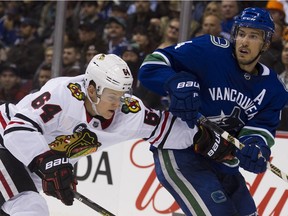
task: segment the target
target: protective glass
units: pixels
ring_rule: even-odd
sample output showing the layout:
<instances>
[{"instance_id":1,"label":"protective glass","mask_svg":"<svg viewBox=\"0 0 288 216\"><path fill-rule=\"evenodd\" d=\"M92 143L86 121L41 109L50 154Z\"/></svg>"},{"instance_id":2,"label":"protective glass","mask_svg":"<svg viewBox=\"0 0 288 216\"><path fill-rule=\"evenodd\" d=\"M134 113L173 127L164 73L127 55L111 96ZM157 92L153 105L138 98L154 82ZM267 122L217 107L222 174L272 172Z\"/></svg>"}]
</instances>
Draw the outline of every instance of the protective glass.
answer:
<instances>
[{"instance_id":1,"label":"protective glass","mask_svg":"<svg viewBox=\"0 0 288 216\"><path fill-rule=\"evenodd\" d=\"M111 92L107 92L103 91L102 95L99 95L99 97L100 101L104 101L109 103L114 104L118 103L123 104L125 101L126 100L130 101L132 96L132 91L127 92L123 92L123 94L115 93Z\"/></svg>"}]
</instances>

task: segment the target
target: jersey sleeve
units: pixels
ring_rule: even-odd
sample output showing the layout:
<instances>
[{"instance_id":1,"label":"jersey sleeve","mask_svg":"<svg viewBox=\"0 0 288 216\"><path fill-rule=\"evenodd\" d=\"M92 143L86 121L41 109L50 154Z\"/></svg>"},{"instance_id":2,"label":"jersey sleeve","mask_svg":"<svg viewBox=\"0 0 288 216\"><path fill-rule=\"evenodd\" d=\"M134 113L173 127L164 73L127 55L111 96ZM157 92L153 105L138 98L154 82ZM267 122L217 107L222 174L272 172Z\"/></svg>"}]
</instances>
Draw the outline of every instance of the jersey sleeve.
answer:
<instances>
[{"instance_id":1,"label":"jersey sleeve","mask_svg":"<svg viewBox=\"0 0 288 216\"><path fill-rule=\"evenodd\" d=\"M154 148L175 149L184 149L190 147L193 143L193 138L195 134L198 130L196 126L194 129L189 128L185 122L173 116L170 112L151 109L146 107L140 99L133 97L131 101L127 104L123 106L120 112L116 114L116 119L112 120L115 122L111 125L110 132L117 131L118 134L123 134L124 140L141 138L148 141Z\"/></svg>"},{"instance_id":2,"label":"jersey sleeve","mask_svg":"<svg viewBox=\"0 0 288 216\"><path fill-rule=\"evenodd\" d=\"M53 83L49 82L48 86L33 94L28 95L17 104L18 111L6 127L4 133L4 143L6 148L20 161L27 166L34 157L48 150L49 150L47 139L45 139L44 134L49 134L53 135L61 123L61 117L67 110L70 105L69 100L71 96L64 86L59 85L59 83L52 85Z\"/></svg>"},{"instance_id":3,"label":"jersey sleeve","mask_svg":"<svg viewBox=\"0 0 288 216\"><path fill-rule=\"evenodd\" d=\"M185 72L192 73L197 76L202 75L203 71L203 67L207 64L206 60L211 58L211 61L216 60L216 58L219 54L219 50L224 50L221 48L228 48L230 44L227 40L216 37L209 35L204 35L182 43L162 49L157 49L151 54L147 56L141 66L138 74L138 78L145 87L161 95L168 95L164 90L164 85L167 79L177 72Z\"/></svg>"}]
</instances>

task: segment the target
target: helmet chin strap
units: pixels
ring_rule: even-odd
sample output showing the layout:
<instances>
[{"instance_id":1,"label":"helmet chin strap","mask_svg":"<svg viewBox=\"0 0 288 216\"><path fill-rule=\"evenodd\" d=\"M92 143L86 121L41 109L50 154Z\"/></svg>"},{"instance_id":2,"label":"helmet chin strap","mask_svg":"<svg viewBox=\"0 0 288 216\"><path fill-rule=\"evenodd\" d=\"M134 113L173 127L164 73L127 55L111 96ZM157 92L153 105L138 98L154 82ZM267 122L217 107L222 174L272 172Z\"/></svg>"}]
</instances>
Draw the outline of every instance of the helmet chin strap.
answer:
<instances>
[{"instance_id":1,"label":"helmet chin strap","mask_svg":"<svg viewBox=\"0 0 288 216\"><path fill-rule=\"evenodd\" d=\"M96 102L93 102L91 98L87 92L87 97L91 104L92 108L92 110L97 114L95 115L100 115L98 111L97 110L96 106L100 101L100 99L97 95L97 99Z\"/></svg>"}]
</instances>

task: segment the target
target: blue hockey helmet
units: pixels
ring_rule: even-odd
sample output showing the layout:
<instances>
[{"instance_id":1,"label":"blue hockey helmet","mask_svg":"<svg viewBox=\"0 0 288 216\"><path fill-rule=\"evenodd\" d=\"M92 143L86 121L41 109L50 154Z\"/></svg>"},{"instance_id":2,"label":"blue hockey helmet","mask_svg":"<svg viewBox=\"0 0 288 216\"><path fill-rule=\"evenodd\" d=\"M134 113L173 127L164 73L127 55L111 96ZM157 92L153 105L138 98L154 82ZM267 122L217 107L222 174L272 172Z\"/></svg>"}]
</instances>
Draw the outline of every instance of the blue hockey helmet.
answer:
<instances>
[{"instance_id":1,"label":"blue hockey helmet","mask_svg":"<svg viewBox=\"0 0 288 216\"><path fill-rule=\"evenodd\" d=\"M245 27L258 29L263 30L265 34L264 37L264 42L266 43L271 41L273 33L275 28L273 20L268 11L264 9L260 8L245 8L239 15L235 17L234 22L231 33L231 37L233 43L235 42L235 38L238 31L239 27Z\"/></svg>"}]
</instances>

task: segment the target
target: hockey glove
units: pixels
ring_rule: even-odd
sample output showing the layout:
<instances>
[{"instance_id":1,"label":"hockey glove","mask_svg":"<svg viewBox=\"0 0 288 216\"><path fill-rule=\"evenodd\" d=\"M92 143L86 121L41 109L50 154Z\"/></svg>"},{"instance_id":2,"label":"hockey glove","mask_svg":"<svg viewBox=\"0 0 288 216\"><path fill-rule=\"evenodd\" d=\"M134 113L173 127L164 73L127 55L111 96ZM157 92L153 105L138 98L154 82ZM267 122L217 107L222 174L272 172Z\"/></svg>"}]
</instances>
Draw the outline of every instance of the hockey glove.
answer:
<instances>
[{"instance_id":1,"label":"hockey glove","mask_svg":"<svg viewBox=\"0 0 288 216\"><path fill-rule=\"evenodd\" d=\"M246 136L239 139L245 146L240 150L236 150L236 156L239 160L240 162L239 166L246 170L257 174L260 173L265 172L267 168L267 160L268 162L271 154L271 151L262 138L257 136Z\"/></svg>"},{"instance_id":2,"label":"hockey glove","mask_svg":"<svg viewBox=\"0 0 288 216\"><path fill-rule=\"evenodd\" d=\"M164 87L170 96L171 103L169 109L172 114L180 118L187 123L190 128L194 128L197 121L197 116L200 105L200 100L199 93L200 89L199 84L196 77L190 73L184 72L179 72L174 75L166 82Z\"/></svg>"},{"instance_id":3,"label":"hockey glove","mask_svg":"<svg viewBox=\"0 0 288 216\"><path fill-rule=\"evenodd\" d=\"M60 200L66 205L73 205L74 195L73 190L76 191L77 180L73 174L73 167L69 162L67 157L63 154L56 153L50 150L34 158L32 162L29 165L29 169L37 174L42 180L42 184L43 190L46 195L55 197Z\"/></svg>"},{"instance_id":4,"label":"hockey glove","mask_svg":"<svg viewBox=\"0 0 288 216\"><path fill-rule=\"evenodd\" d=\"M227 141L221 137L221 135L217 133L202 125L200 127L199 125L199 130L195 135L193 139L194 145L193 144L194 150L195 152L213 160L220 162L227 159L228 160L234 158L235 146Z\"/></svg>"}]
</instances>

